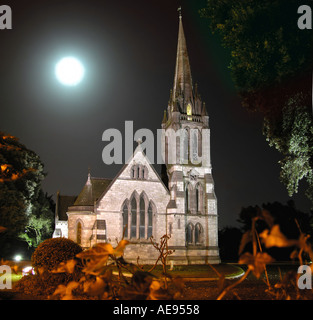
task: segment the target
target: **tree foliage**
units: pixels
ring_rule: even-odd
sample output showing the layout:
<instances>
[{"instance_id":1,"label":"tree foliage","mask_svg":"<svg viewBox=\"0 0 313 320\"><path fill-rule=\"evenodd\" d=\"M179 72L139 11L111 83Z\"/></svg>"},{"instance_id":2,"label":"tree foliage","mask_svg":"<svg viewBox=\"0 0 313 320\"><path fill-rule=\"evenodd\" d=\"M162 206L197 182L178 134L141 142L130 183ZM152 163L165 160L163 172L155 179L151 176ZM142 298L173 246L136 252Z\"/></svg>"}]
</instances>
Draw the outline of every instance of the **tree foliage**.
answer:
<instances>
[{"instance_id":1,"label":"tree foliage","mask_svg":"<svg viewBox=\"0 0 313 320\"><path fill-rule=\"evenodd\" d=\"M207 17L212 33L219 32L224 46L231 50L231 61L229 66L234 82L242 101L242 105L249 110L262 112L264 116L264 134L270 146L274 146L285 157L280 161L281 169L280 179L286 186L290 196L297 191L299 182L303 179L308 183L307 195L313 203L313 138L312 105L311 94L312 90L313 50L313 34L311 30L300 30L297 25L299 15L297 11L299 6L303 4L301 0L267 0L263 1L255 0L208 0L206 8L202 10L203 16Z\"/></svg>"},{"instance_id":2,"label":"tree foliage","mask_svg":"<svg viewBox=\"0 0 313 320\"><path fill-rule=\"evenodd\" d=\"M44 193L41 188L38 197L33 204L33 208L32 213L29 218L27 224L25 228L25 232L19 236L26 241L30 247L36 247L45 239L50 238L53 231L53 227L52 224L53 220L54 202L51 197Z\"/></svg>"},{"instance_id":3,"label":"tree foliage","mask_svg":"<svg viewBox=\"0 0 313 320\"><path fill-rule=\"evenodd\" d=\"M277 121L267 117L264 122L264 134L270 145L274 147L285 156L280 162L281 169L280 178L285 184L288 192L290 196L298 192L299 181L305 178L308 183L307 196L313 202L313 120L302 92L291 97L284 107L281 119Z\"/></svg>"},{"instance_id":4,"label":"tree foliage","mask_svg":"<svg viewBox=\"0 0 313 320\"><path fill-rule=\"evenodd\" d=\"M4 134L0 132L0 225L6 228L4 233L7 238L20 236L27 241L29 245L36 246L47 234L52 232L53 214L51 210L52 206L51 200L42 192L41 183L45 176L43 164L36 153L28 149L13 136Z\"/></svg>"}]
</instances>

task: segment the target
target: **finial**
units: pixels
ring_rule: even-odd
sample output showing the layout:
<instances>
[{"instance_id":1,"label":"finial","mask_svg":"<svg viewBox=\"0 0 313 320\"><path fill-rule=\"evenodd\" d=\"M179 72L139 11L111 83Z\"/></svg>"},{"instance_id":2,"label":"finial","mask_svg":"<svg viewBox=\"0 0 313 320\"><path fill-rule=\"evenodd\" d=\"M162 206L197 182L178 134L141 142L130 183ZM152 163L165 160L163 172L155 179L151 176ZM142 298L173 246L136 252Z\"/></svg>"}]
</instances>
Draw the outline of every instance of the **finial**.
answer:
<instances>
[{"instance_id":1,"label":"finial","mask_svg":"<svg viewBox=\"0 0 313 320\"><path fill-rule=\"evenodd\" d=\"M166 110L164 110L164 114L162 122L162 124L165 124L167 121L167 114Z\"/></svg>"},{"instance_id":2,"label":"finial","mask_svg":"<svg viewBox=\"0 0 313 320\"><path fill-rule=\"evenodd\" d=\"M142 144L142 139L140 138L138 138L136 142L137 142L138 146Z\"/></svg>"},{"instance_id":3,"label":"finial","mask_svg":"<svg viewBox=\"0 0 313 320\"><path fill-rule=\"evenodd\" d=\"M180 6L177 10L179 13L179 17L181 20L182 16L182 7Z\"/></svg>"},{"instance_id":4,"label":"finial","mask_svg":"<svg viewBox=\"0 0 313 320\"><path fill-rule=\"evenodd\" d=\"M88 167L88 176L87 183L85 184L90 185L91 185L91 172L90 174L91 170L89 165Z\"/></svg>"},{"instance_id":5,"label":"finial","mask_svg":"<svg viewBox=\"0 0 313 320\"><path fill-rule=\"evenodd\" d=\"M206 108L206 106L205 102L203 102L201 115L204 116L208 116Z\"/></svg>"},{"instance_id":6,"label":"finial","mask_svg":"<svg viewBox=\"0 0 313 320\"><path fill-rule=\"evenodd\" d=\"M168 103L170 106L172 104L173 100L173 91L171 88L170 93L170 97Z\"/></svg>"}]
</instances>

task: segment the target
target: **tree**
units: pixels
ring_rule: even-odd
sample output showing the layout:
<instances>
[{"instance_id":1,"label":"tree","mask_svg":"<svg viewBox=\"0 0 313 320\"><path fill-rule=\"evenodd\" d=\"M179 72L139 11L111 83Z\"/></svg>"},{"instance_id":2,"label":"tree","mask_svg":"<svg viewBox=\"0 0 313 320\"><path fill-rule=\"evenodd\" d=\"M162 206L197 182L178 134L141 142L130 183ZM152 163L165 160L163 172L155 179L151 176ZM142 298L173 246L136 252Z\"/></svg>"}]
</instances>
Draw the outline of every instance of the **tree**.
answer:
<instances>
[{"instance_id":1,"label":"tree","mask_svg":"<svg viewBox=\"0 0 313 320\"><path fill-rule=\"evenodd\" d=\"M306 180L308 187L306 194L313 203L313 128L311 91L312 93L313 47L313 34L311 30L302 30L298 28L297 23L299 16L297 12L299 6L303 4L301 0L244 0L240 1L234 0L221 1L217 0L208 0L206 8L202 10L203 16L207 17L212 32L218 32L221 36L223 46L231 50L231 57L230 68L233 80L241 98L243 106L249 110L262 112L264 119L263 132L270 146L274 146L284 157L280 162L281 168L280 180L285 184L290 196L297 192L300 180Z\"/></svg>"},{"instance_id":2,"label":"tree","mask_svg":"<svg viewBox=\"0 0 313 320\"><path fill-rule=\"evenodd\" d=\"M0 182L0 226L5 227L5 236L13 236L18 234L24 231L27 222L27 218L24 213L25 207L22 194L16 190L11 189L6 185Z\"/></svg>"},{"instance_id":3,"label":"tree","mask_svg":"<svg viewBox=\"0 0 313 320\"><path fill-rule=\"evenodd\" d=\"M25 232L19 236L26 241L30 247L36 247L44 240L51 237L52 231L53 233L52 226L52 222L54 202L50 197L41 190L40 191L39 196L33 204L33 210L25 228Z\"/></svg>"},{"instance_id":4,"label":"tree","mask_svg":"<svg viewBox=\"0 0 313 320\"><path fill-rule=\"evenodd\" d=\"M9 135L0 132L0 225L7 229L0 235L3 241L3 233L7 239L21 237L24 239L28 239L28 243L33 245L38 243L40 235L44 235L51 230L53 219L53 213L51 209L51 202L43 192L41 187L41 183L45 176L44 171L44 167L38 155L21 144L16 137Z\"/></svg>"}]
</instances>

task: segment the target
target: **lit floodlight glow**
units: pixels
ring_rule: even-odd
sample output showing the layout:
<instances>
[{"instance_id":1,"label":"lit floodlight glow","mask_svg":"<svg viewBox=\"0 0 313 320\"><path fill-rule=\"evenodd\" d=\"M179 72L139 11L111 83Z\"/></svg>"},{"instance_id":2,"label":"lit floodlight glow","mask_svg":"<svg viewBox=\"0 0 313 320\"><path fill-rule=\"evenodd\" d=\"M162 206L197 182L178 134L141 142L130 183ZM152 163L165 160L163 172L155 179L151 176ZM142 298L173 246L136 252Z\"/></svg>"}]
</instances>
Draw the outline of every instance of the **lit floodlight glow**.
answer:
<instances>
[{"instance_id":1,"label":"lit floodlight glow","mask_svg":"<svg viewBox=\"0 0 313 320\"><path fill-rule=\"evenodd\" d=\"M58 81L64 85L69 86L75 86L79 84L82 80L84 76L85 72L84 66L82 64L79 60L73 57L66 57L62 59L56 64L55 70L55 74Z\"/></svg>"},{"instance_id":2,"label":"lit floodlight glow","mask_svg":"<svg viewBox=\"0 0 313 320\"><path fill-rule=\"evenodd\" d=\"M14 260L18 262L22 260L22 256L20 255L16 255L14 258Z\"/></svg>"}]
</instances>

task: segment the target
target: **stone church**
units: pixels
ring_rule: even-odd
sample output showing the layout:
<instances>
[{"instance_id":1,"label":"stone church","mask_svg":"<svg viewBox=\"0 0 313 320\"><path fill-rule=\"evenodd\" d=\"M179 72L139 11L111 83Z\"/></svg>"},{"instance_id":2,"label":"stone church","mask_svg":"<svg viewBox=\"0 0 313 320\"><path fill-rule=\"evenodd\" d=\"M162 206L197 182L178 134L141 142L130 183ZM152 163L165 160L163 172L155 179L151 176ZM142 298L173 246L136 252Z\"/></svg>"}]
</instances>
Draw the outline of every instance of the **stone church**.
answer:
<instances>
[{"instance_id":1,"label":"stone church","mask_svg":"<svg viewBox=\"0 0 313 320\"><path fill-rule=\"evenodd\" d=\"M204 102L202 102L196 86L193 85L181 13L180 14L175 75L167 110L165 110L161 126L165 135L165 155L166 179L162 179L151 164L139 142L131 159L120 171L114 179L109 179L92 177L89 172L87 180L80 193L77 197L57 195L55 229L53 237L67 237L78 243L85 249L101 242L110 242L114 248L121 239L127 239L131 242L126 248L124 255L125 261L136 262L139 256L139 263L153 264L158 257L158 253L151 243L150 237L159 242L161 237L166 234L170 236L167 247L175 252L167 257L170 264L190 264L219 263L217 202L215 194L210 155L210 140L209 119ZM175 156L173 161L168 161L171 155Z\"/></svg>"}]
</instances>

